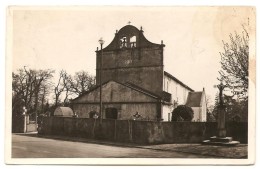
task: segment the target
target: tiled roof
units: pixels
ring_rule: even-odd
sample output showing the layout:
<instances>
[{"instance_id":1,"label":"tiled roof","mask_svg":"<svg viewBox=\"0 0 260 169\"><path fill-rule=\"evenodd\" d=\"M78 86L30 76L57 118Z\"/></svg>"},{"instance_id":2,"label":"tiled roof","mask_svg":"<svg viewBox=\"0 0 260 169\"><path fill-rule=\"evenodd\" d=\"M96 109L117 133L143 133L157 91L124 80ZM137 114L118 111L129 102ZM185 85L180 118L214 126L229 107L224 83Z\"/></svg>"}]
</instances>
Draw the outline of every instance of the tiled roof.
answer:
<instances>
[{"instance_id":1,"label":"tiled roof","mask_svg":"<svg viewBox=\"0 0 260 169\"><path fill-rule=\"evenodd\" d=\"M186 104L186 106L193 107L201 107L201 103L203 95L203 92L189 92Z\"/></svg>"},{"instance_id":2,"label":"tiled roof","mask_svg":"<svg viewBox=\"0 0 260 169\"><path fill-rule=\"evenodd\" d=\"M140 87L129 82L123 83L118 82L113 80L109 80L109 81L103 83L102 86L112 81L115 82L124 86L132 89L139 92L151 97L156 98L154 99L158 99L161 98L157 95L151 92ZM95 90L99 88L100 86L101 85L96 85L95 87L90 90L85 92L79 96L71 100L74 101L80 98L85 95L86 95Z\"/></svg>"}]
</instances>

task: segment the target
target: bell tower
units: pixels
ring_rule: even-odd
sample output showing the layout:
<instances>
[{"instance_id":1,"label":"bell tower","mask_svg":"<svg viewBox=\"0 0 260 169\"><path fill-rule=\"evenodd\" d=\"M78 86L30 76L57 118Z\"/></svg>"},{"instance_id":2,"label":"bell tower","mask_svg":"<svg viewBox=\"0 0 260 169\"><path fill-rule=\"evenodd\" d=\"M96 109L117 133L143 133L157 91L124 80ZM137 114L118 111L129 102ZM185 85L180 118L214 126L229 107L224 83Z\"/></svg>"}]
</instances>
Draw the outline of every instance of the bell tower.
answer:
<instances>
[{"instance_id":1,"label":"bell tower","mask_svg":"<svg viewBox=\"0 0 260 169\"><path fill-rule=\"evenodd\" d=\"M102 68L102 82L113 80L122 83L128 83L133 84L157 95L160 96L162 95L163 87L163 75L164 71L163 64L163 48L166 46L162 43L160 44L156 44L149 41L144 37L142 27L139 29L131 25L126 25L116 32L115 37L109 45L103 49ZM96 50L96 72L97 84L99 84L99 76L100 66L101 50Z\"/></svg>"}]
</instances>

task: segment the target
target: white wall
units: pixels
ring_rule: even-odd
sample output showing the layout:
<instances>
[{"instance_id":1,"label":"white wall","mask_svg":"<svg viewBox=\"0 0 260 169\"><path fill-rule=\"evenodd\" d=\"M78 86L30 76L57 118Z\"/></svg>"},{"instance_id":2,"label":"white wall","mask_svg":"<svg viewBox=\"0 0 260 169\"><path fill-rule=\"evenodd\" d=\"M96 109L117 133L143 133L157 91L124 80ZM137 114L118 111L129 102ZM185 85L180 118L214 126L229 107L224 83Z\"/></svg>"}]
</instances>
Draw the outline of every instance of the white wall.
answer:
<instances>
[{"instance_id":1,"label":"white wall","mask_svg":"<svg viewBox=\"0 0 260 169\"><path fill-rule=\"evenodd\" d=\"M206 106L201 106L203 107L190 107L192 108L194 113L194 117L193 117L192 121L201 122L205 122L206 120Z\"/></svg>"},{"instance_id":2,"label":"white wall","mask_svg":"<svg viewBox=\"0 0 260 169\"><path fill-rule=\"evenodd\" d=\"M192 108L194 113L194 117L193 117L192 121L199 122L201 118L200 116L201 108L199 107L190 107Z\"/></svg>"},{"instance_id":3,"label":"white wall","mask_svg":"<svg viewBox=\"0 0 260 169\"><path fill-rule=\"evenodd\" d=\"M207 114L206 99L205 93L204 91L202 99L201 114L201 120L202 122L207 121Z\"/></svg>"},{"instance_id":4,"label":"white wall","mask_svg":"<svg viewBox=\"0 0 260 169\"><path fill-rule=\"evenodd\" d=\"M188 94L190 90L189 90L178 83L170 78L166 76L164 76L164 81L163 90L171 94L172 94L172 103L174 103L174 101L178 101L178 105L180 105L185 104L188 96Z\"/></svg>"},{"instance_id":5,"label":"white wall","mask_svg":"<svg viewBox=\"0 0 260 169\"><path fill-rule=\"evenodd\" d=\"M173 110L173 106L169 105L163 105L163 109L162 116L163 121L171 121L171 119L172 113L171 113Z\"/></svg>"}]
</instances>

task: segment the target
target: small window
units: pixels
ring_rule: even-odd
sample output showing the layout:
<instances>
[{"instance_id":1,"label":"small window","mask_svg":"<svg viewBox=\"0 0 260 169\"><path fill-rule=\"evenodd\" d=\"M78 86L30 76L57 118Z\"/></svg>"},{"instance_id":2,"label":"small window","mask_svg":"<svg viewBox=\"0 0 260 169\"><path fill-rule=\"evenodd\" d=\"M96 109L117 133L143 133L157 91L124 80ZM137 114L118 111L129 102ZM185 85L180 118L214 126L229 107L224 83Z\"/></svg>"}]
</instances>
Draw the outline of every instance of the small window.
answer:
<instances>
[{"instance_id":1,"label":"small window","mask_svg":"<svg viewBox=\"0 0 260 169\"><path fill-rule=\"evenodd\" d=\"M168 121L171 121L171 113L168 113Z\"/></svg>"},{"instance_id":2,"label":"small window","mask_svg":"<svg viewBox=\"0 0 260 169\"><path fill-rule=\"evenodd\" d=\"M169 82L167 80L167 87L166 91L169 92Z\"/></svg>"}]
</instances>

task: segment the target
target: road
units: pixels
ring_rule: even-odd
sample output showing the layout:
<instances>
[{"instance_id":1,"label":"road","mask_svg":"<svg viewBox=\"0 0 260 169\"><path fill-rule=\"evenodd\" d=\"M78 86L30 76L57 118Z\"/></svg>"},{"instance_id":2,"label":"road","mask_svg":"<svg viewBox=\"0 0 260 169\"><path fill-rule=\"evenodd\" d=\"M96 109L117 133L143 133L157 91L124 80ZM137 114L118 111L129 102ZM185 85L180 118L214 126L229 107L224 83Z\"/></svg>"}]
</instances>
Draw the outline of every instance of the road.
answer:
<instances>
[{"instance_id":1,"label":"road","mask_svg":"<svg viewBox=\"0 0 260 169\"><path fill-rule=\"evenodd\" d=\"M58 140L47 138L33 137L27 134L22 135L14 134L12 136L12 158L64 158L68 157L73 158L114 158L118 157L123 158L206 158L206 156L183 153L177 152L163 151L148 149L129 147L116 146L96 144L97 143L88 143Z\"/></svg>"}]
</instances>

